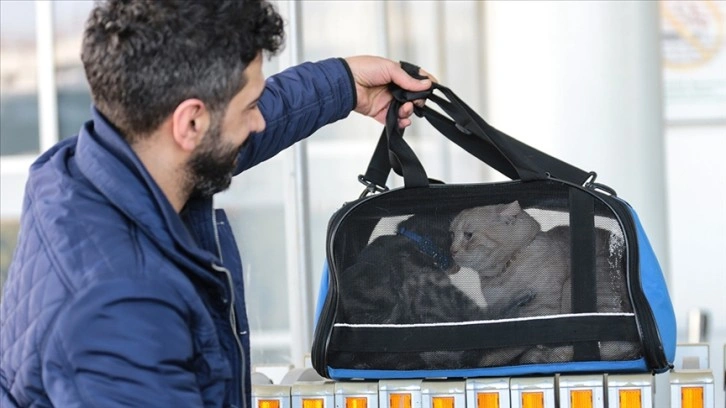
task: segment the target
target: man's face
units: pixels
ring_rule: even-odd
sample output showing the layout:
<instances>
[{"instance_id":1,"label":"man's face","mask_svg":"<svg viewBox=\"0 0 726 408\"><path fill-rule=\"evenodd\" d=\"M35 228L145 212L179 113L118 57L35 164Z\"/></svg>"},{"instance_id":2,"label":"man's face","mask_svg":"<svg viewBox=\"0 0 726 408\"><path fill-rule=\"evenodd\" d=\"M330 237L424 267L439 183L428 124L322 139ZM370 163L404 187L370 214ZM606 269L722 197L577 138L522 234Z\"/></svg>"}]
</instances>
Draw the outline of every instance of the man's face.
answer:
<instances>
[{"instance_id":1,"label":"man's face","mask_svg":"<svg viewBox=\"0 0 726 408\"><path fill-rule=\"evenodd\" d=\"M264 131L265 122L257 106L257 102L264 88L264 78L262 74L262 58L259 56L249 64L244 73L247 79L247 83L239 93L234 96L227 107L222 120L212 114L210 126L199 145L188 161L187 164L191 197L209 197L228 188L237 163L237 157L251 133Z\"/></svg>"}]
</instances>

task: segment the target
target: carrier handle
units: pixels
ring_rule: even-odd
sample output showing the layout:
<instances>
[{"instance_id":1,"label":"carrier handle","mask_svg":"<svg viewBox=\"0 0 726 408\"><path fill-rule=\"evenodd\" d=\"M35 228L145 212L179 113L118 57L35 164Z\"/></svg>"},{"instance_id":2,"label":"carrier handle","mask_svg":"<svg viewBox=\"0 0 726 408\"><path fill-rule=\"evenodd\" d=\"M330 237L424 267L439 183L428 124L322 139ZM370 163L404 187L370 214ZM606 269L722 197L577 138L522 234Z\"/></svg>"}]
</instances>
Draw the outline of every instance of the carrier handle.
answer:
<instances>
[{"instance_id":1,"label":"carrier handle","mask_svg":"<svg viewBox=\"0 0 726 408\"><path fill-rule=\"evenodd\" d=\"M398 174L403 177L405 188L427 187L429 184L427 175L420 161L409 145L404 141L403 137L404 129L398 126L398 112L400 108L406 101L394 98L388 108L386 119L386 126L384 130L387 142L388 156L388 162L391 168Z\"/></svg>"},{"instance_id":2,"label":"carrier handle","mask_svg":"<svg viewBox=\"0 0 726 408\"><path fill-rule=\"evenodd\" d=\"M376 189L385 189L386 180L391 169L404 178L405 187L419 187L428 185L425 171L410 147L403 139L403 130L397 127L397 112L403 103L425 97L430 101L437 104L449 117L448 117L427 106L414 108L415 115L425 117L429 123L450 140L491 167L513 180L527 181L548 179L552 177L583 186L592 175L572 165L551 156L513 138L491 126L458 97L450 88L434 82L428 91L414 93L406 91L393 84L388 86L394 98L389 107L385 128L374 152L365 175L358 177L372 191ZM412 64L402 62L401 67L414 77L422 78L418 73L418 67ZM446 98L434 94L435 89L441 92Z\"/></svg>"}]
</instances>

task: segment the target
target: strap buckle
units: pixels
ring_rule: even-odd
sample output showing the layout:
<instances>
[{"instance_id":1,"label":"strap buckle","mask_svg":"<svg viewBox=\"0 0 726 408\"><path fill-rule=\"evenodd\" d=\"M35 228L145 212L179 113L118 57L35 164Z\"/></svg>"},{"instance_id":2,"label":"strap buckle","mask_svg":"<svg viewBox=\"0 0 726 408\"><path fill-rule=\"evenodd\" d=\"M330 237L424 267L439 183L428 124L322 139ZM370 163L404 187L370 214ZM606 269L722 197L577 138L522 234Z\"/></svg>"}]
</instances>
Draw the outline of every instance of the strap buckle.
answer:
<instances>
[{"instance_id":1,"label":"strap buckle","mask_svg":"<svg viewBox=\"0 0 726 408\"><path fill-rule=\"evenodd\" d=\"M371 180L370 180L363 175L358 175L358 181L365 186L365 190L361 194L359 198L363 198L369 194L381 193L389 190L387 186L383 185L383 186L377 184Z\"/></svg>"}]
</instances>

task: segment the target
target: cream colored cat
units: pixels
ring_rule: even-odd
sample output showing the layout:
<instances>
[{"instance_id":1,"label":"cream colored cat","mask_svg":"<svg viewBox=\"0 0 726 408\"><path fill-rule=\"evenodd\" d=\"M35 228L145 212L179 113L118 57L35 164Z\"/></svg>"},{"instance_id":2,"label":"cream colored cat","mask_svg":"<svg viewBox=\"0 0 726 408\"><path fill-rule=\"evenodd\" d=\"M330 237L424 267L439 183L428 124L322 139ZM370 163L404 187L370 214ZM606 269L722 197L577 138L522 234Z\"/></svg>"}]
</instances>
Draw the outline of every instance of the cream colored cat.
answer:
<instances>
[{"instance_id":1,"label":"cream colored cat","mask_svg":"<svg viewBox=\"0 0 726 408\"><path fill-rule=\"evenodd\" d=\"M553 239L541 231L540 224L520 207L516 201L511 203L470 208L462 211L453 219L450 230L452 234L451 255L459 266L474 269L479 273L483 295L488 305L489 312L502 318L552 315L561 313L563 285L569 276L569 259L567 246L560 240ZM484 366L503 365L519 357L528 347L503 349L487 354L482 362ZM512 300L518 298L531 299L515 309L510 307ZM535 356L529 357L525 356L524 360L540 360ZM541 350L533 349L532 353L541 353Z\"/></svg>"},{"instance_id":2,"label":"cream colored cat","mask_svg":"<svg viewBox=\"0 0 726 408\"><path fill-rule=\"evenodd\" d=\"M563 285L569 274L569 264L568 249L562 241L552 239L540 229L540 224L520 207L516 201L508 204L482 206L464 210L455 217L450 228L452 236L451 254L458 266L471 268L479 273L483 295L491 311L506 307L519 295L533 293L537 297L522 307L516 312L516 316L536 316L560 313Z\"/></svg>"},{"instance_id":3,"label":"cream colored cat","mask_svg":"<svg viewBox=\"0 0 726 408\"><path fill-rule=\"evenodd\" d=\"M481 282L481 290L488 307L488 312L496 319L553 315L571 312L570 249L569 227L557 227L545 232L541 231L540 224L515 201L511 203L476 207L464 210L455 217L450 228L452 236L451 255L459 266L473 269L478 272ZM612 262L609 232L598 228L596 236L597 312L617 312L630 311L628 296L622 277L607 276L620 271L608 262ZM517 361L521 364L569 361L573 355L573 347L551 347L538 346L502 348L486 354L481 362L483 367L504 365ZM602 359L612 359L635 358L640 350L635 344L622 342L610 342L602 350ZM520 301L512 307L514 298Z\"/></svg>"}]
</instances>

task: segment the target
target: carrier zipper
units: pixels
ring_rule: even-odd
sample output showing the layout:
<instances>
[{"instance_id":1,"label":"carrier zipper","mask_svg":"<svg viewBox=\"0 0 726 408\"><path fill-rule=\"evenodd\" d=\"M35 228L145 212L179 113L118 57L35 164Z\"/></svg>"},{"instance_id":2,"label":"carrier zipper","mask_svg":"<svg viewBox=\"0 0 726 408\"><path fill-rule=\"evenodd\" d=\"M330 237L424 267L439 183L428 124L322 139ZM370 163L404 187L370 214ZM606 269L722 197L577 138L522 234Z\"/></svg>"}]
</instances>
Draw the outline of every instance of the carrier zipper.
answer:
<instances>
[{"instance_id":1,"label":"carrier zipper","mask_svg":"<svg viewBox=\"0 0 726 408\"><path fill-rule=\"evenodd\" d=\"M239 354L240 360L240 397L242 408L247 408L245 389L245 381L246 377L245 370L245 356L243 347L237 331L237 321L235 309L235 294L234 283L230 272L226 267L216 265L213 261L211 265L215 271L224 273L229 286L229 292L230 296L229 303L229 321ZM216 218L216 211L212 207L212 218L215 241L220 262L223 262L221 246Z\"/></svg>"},{"instance_id":2,"label":"carrier zipper","mask_svg":"<svg viewBox=\"0 0 726 408\"><path fill-rule=\"evenodd\" d=\"M334 275L330 269L330 259L328 259L328 272L329 286L325 301L322 308L315 331L314 338L314 343L311 352L311 359L314 366L322 376L329 378L326 355L332 331L333 324L335 320L335 309L332 305L337 304L337 286Z\"/></svg>"},{"instance_id":3,"label":"carrier zipper","mask_svg":"<svg viewBox=\"0 0 726 408\"><path fill-rule=\"evenodd\" d=\"M605 204L614 213L625 230L624 237L627 250L628 276L627 283L637 327L643 346L644 356L647 366L656 373L664 372L671 368L667 360L653 312L643 292L639 263L639 249L637 240L628 241L628 237L637 237L637 231L632 220L632 216L627 210L628 204L616 196L614 190L604 185L591 182L584 187L558 179L552 178L550 179L561 182L587 192ZM595 191L595 189L600 189L610 193L610 195Z\"/></svg>"},{"instance_id":4,"label":"carrier zipper","mask_svg":"<svg viewBox=\"0 0 726 408\"><path fill-rule=\"evenodd\" d=\"M671 368L666 356L653 312L643 292L641 278L639 271L639 254L637 241L628 242L628 236L637 237L637 232L632 220L632 216L627 210L628 204L613 194L609 195L595 190L599 189L613 193L612 189L604 185L591 182L583 186L553 177L548 174L548 179L557 182L585 191L606 205L616 216L619 222L625 230L624 236L627 252L628 292L630 296L637 328L639 333L647 366L656 373L665 372Z\"/></svg>"},{"instance_id":5,"label":"carrier zipper","mask_svg":"<svg viewBox=\"0 0 726 408\"><path fill-rule=\"evenodd\" d=\"M639 249L637 240L627 241L628 236L637 236L637 231L630 214L627 210L627 204L616 197L605 197L600 197L616 214L625 231L626 244L633 256L628 255L628 272L637 271L639 272L630 276L634 279L628 279L629 289L637 326L644 346L644 356L649 367L656 373L665 372L671 368L667 360L660 335L653 312L642 289L642 283L639 271ZM610 205L609 200L613 200L618 205ZM633 283L637 290L633 290Z\"/></svg>"},{"instance_id":6,"label":"carrier zipper","mask_svg":"<svg viewBox=\"0 0 726 408\"><path fill-rule=\"evenodd\" d=\"M333 268L334 264L332 243L330 239L335 233L345 217L353 208L365 202L370 199L397 190L389 190L381 193L360 198L353 201L344 203L339 210L336 211L329 222L328 229L326 247L326 257L328 265L328 289L325 301L321 310L315 330L313 346L311 350L311 359L314 366L320 374L326 377L330 377L327 364L327 350L332 333L332 329L336 318L336 306L338 302L337 283L336 276L333 272Z\"/></svg>"}]
</instances>

